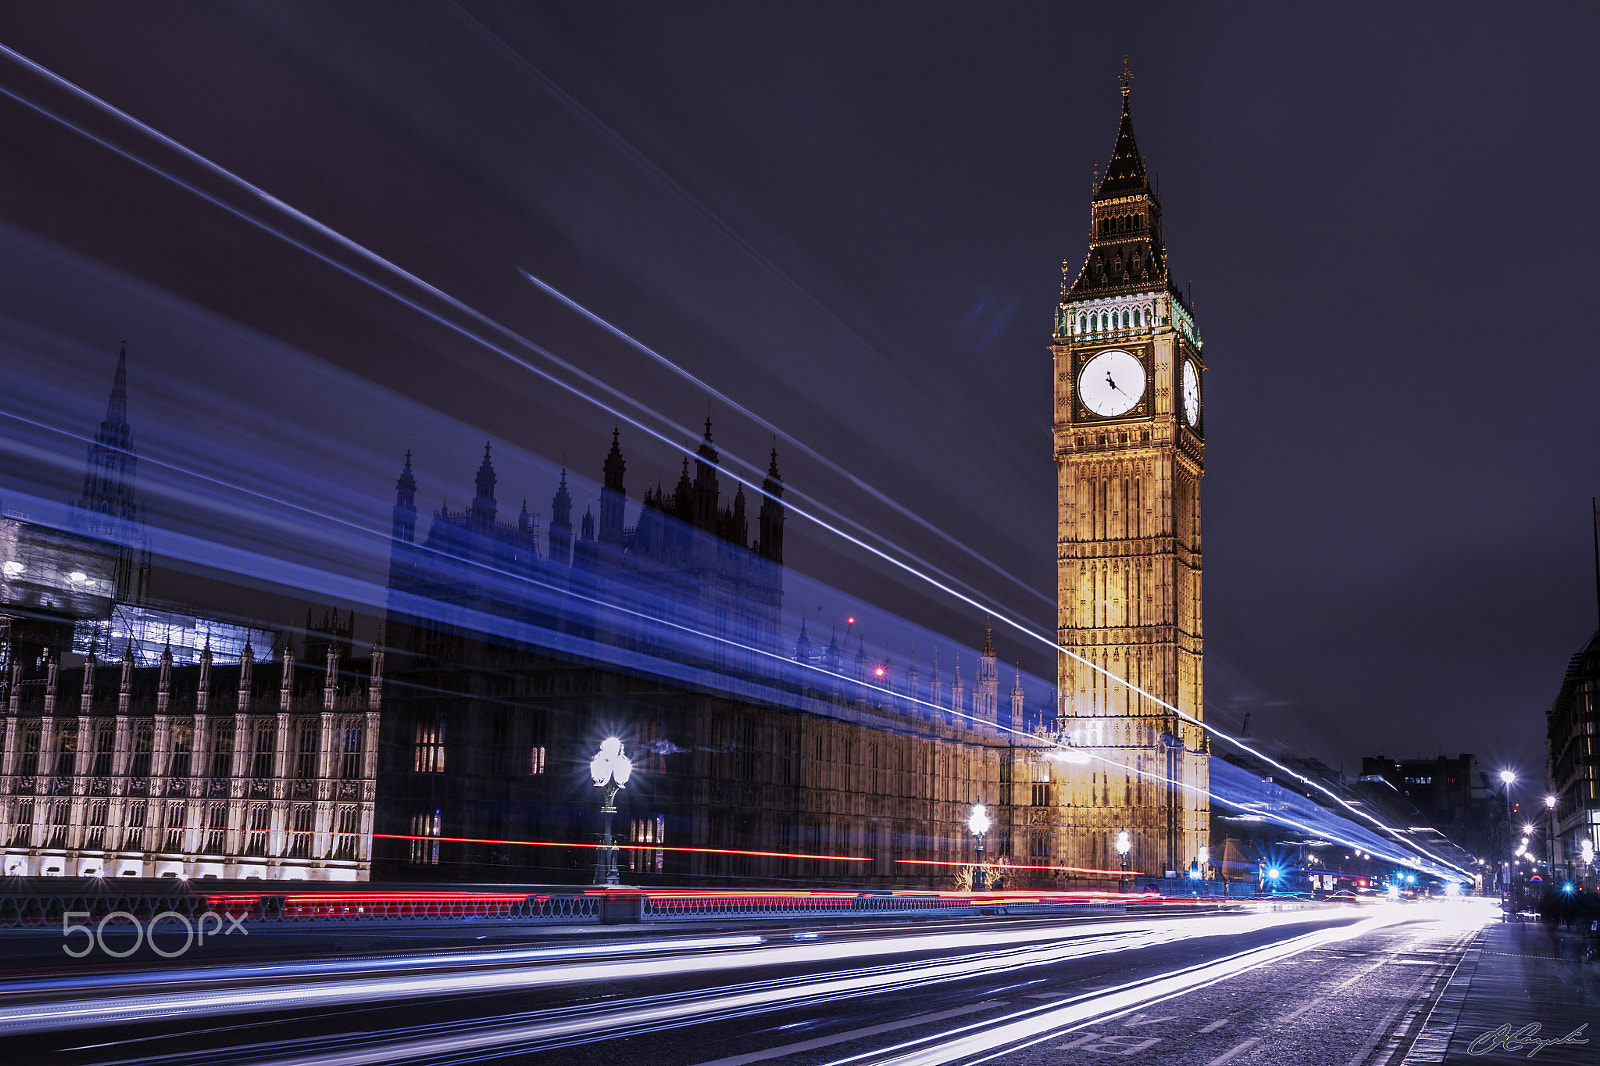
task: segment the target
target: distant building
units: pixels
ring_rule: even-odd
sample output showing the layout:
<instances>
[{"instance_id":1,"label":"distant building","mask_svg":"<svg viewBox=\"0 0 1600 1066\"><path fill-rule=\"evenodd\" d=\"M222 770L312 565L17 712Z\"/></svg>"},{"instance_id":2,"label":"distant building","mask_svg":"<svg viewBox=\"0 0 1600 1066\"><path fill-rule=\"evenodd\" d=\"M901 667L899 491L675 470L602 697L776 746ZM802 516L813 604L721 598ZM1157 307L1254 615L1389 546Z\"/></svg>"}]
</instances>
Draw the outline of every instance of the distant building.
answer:
<instances>
[{"instance_id":1,"label":"distant building","mask_svg":"<svg viewBox=\"0 0 1600 1066\"><path fill-rule=\"evenodd\" d=\"M1558 798L1555 810L1557 863L1574 869L1581 863L1581 844L1586 840L1600 853L1600 751L1597 747L1597 735L1600 731L1600 632L1596 633L1582 650L1573 656L1547 716L1547 774L1552 793ZM1548 832L1549 815L1540 809L1539 827Z\"/></svg>"},{"instance_id":2,"label":"distant building","mask_svg":"<svg viewBox=\"0 0 1600 1066\"><path fill-rule=\"evenodd\" d=\"M468 509L437 508L425 532L417 527L416 480L408 459L396 485L388 617L370 654L353 642L353 618L333 612L302 630L277 633L149 602L143 543L129 531L143 514L133 493L124 355L106 422L90 453L78 515L91 532L46 530L17 519L0 525L9 657L0 690L0 872L12 875L337 880L384 878L587 882L593 879L600 817L586 765L605 736L621 736L638 769L617 801L622 878L639 883L948 886L973 852L967 819L974 802L991 808L987 859L1009 865L1005 882L1069 883L1087 871L1064 869L1051 832L1058 765L1042 758L1051 740L1007 731L1050 720L1025 702L1019 673L1004 694L992 639L973 660L950 648L925 674L854 637L814 645L808 633L781 634L784 507L775 453L753 508L741 488L722 498L710 425L673 491L651 487L628 525L621 444L614 434L597 503L576 521L564 474L544 530L524 506L514 522L499 519L494 465L486 447Z\"/></svg>"},{"instance_id":3,"label":"distant building","mask_svg":"<svg viewBox=\"0 0 1600 1066\"><path fill-rule=\"evenodd\" d=\"M1362 779L1377 777L1388 783L1415 811L1413 824L1438 830L1468 852L1481 856L1493 854L1488 834L1491 814L1487 786L1475 755L1462 753L1453 758L1445 756L1392 758L1382 755L1363 758Z\"/></svg>"},{"instance_id":4,"label":"distant building","mask_svg":"<svg viewBox=\"0 0 1600 1066\"><path fill-rule=\"evenodd\" d=\"M349 662L340 639L312 633L323 667L297 659L290 644L259 664L247 643L238 663L214 665L208 648L193 666L176 666L167 652L156 667L136 667L132 651L102 664L92 652L71 669L49 658L42 680L21 681L19 664L5 690L4 734L0 754L0 871L9 876L66 876L366 880L369 871L382 669L382 651L359 663Z\"/></svg>"},{"instance_id":5,"label":"distant building","mask_svg":"<svg viewBox=\"0 0 1600 1066\"><path fill-rule=\"evenodd\" d=\"M83 495L75 499L69 531L11 517L0 519L0 871L7 875L226 877L353 880L368 876L383 654L354 663L350 620L331 613L314 629L308 617L304 657L296 659L289 636L149 602L150 554L134 482L136 463L127 416L126 348L119 357L108 410L86 458Z\"/></svg>"},{"instance_id":6,"label":"distant building","mask_svg":"<svg viewBox=\"0 0 1600 1066\"><path fill-rule=\"evenodd\" d=\"M554 492L545 541L525 506L514 524L497 519L496 475L487 446L468 510L437 509L424 537L417 526L416 481L408 459L397 481L375 865L378 876L578 881L592 878L598 814L586 764L606 735L620 736L639 769L618 798L623 880L673 883L944 885L972 847L965 823L973 802L989 804L996 818L989 855L1013 860L1013 803L1032 780L997 725L1026 717L1018 679L1003 708L997 660L986 643L973 683L908 664L904 672L861 640L814 645L803 624L790 649L779 633L783 570L783 487L773 453L752 533L743 487L727 502L721 495L709 420L691 473L686 459L675 489L648 488L632 525L626 524L625 459L616 433L604 462L598 524L591 509L575 526L565 472Z\"/></svg>"}]
</instances>

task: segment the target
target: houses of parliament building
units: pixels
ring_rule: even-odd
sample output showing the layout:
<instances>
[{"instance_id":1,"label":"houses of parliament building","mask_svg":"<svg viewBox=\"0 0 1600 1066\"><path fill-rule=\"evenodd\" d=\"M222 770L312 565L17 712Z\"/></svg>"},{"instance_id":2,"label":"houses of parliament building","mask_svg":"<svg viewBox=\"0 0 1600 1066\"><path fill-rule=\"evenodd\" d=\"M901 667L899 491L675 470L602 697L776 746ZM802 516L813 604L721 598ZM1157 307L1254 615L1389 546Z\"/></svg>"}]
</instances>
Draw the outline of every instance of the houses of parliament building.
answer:
<instances>
[{"instance_id":1,"label":"houses of parliament building","mask_svg":"<svg viewBox=\"0 0 1600 1066\"><path fill-rule=\"evenodd\" d=\"M119 361L107 415L88 460L77 529L49 530L1 519L0 870L13 875L584 883L594 880L601 816L587 766L603 738L620 737L636 771L618 797L621 878L632 883L948 887L974 850L966 819L976 802L991 810L988 858L1006 863L1008 884L1116 883L1116 833L1132 834L1131 869L1150 875L1185 867L1207 836L1205 745L1192 721L1201 715L1199 484L1203 443L1201 343L1187 305L1169 282L1158 207L1134 142L1126 94L1116 149L1093 201L1091 252L1074 281L1064 278L1053 343L1058 481L1059 658L1055 707L1026 707L1019 675L1004 693L991 639L985 639L973 673L880 675L866 646L784 626L784 487L775 450L759 490L726 492L710 419L674 486L651 485L630 505L621 433L600 462L598 508L577 516L565 471L552 488L548 525L527 511L502 515L492 446L486 443L467 508L418 511L419 484L408 452L394 487L387 604L372 644L357 643L351 613L275 633L190 618L187 639L148 598L150 557L134 490L136 460L127 412L126 354Z\"/></svg>"}]
</instances>

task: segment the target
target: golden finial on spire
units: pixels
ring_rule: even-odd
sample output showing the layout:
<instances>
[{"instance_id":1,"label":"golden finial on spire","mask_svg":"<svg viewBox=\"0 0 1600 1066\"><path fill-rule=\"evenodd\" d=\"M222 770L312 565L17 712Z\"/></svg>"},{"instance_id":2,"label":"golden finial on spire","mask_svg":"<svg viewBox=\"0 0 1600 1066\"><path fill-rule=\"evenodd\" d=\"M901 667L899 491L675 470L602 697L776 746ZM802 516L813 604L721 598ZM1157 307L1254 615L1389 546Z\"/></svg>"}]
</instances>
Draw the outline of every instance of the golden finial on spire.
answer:
<instances>
[{"instance_id":1,"label":"golden finial on spire","mask_svg":"<svg viewBox=\"0 0 1600 1066\"><path fill-rule=\"evenodd\" d=\"M1122 95L1126 98L1130 96L1133 76L1129 62L1129 57L1125 53L1123 67L1119 77L1120 77Z\"/></svg>"}]
</instances>

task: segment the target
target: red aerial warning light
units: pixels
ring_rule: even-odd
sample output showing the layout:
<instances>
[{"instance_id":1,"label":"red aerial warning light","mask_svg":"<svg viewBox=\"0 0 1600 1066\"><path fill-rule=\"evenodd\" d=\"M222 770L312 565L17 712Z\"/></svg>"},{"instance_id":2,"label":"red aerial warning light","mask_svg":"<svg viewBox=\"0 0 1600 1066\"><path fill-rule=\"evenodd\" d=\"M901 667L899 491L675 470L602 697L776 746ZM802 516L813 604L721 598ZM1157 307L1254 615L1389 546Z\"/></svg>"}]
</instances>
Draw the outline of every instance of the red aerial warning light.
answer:
<instances>
[{"instance_id":1,"label":"red aerial warning light","mask_svg":"<svg viewBox=\"0 0 1600 1066\"><path fill-rule=\"evenodd\" d=\"M848 616L847 619L847 625L854 625L856 621L855 616Z\"/></svg>"},{"instance_id":2,"label":"red aerial warning light","mask_svg":"<svg viewBox=\"0 0 1600 1066\"><path fill-rule=\"evenodd\" d=\"M876 677L880 678L884 677L886 672L884 667L878 665L874 671Z\"/></svg>"}]
</instances>

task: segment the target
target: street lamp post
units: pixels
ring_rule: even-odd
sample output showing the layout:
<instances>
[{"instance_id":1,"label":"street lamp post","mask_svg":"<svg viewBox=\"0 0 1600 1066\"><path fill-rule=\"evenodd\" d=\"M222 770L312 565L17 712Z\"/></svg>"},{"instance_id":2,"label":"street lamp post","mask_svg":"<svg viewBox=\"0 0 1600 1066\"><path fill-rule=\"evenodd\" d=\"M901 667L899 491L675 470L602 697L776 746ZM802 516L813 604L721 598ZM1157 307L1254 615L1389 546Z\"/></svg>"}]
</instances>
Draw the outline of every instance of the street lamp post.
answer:
<instances>
[{"instance_id":1,"label":"street lamp post","mask_svg":"<svg viewBox=\"0 0 1600 1066\"><path fill-rule=\"evenodd\" d=\"M968 822L969 829L974 834L976 861L972 881L973 891L983 891L987 888L984 867L984 837L991 824L983 803L975 803L972 808Z\"/></svg>"},{"instance_id":2,"label":"street lamp post","mask_svg":"<svg viewBox=\"0 0 1600 1066\"><path fill-rule=\"evenodd\" d=\"M1131 842L1129 833L1125 829L1118 832L1115 845L1120 858L1121 874L1119 880L1119 891L1124 892L1128 891L1127 874L1129 863L1128 855L1131 849Z\"/></svg>"},{"instance_id":3,"label":"street lamp post","mask_svg":"<svg viewBox=\"0 0 1600 1066\"><path fill-rule=\"evenodd\" d=\"M1511 820L1512 813L1510 792L1511 786L1516 780L1516 776L1511 770L1502 770L1499 774L1503 787L1505 806L1505 817L1508 842L1507 847L1508 853L1511 848L1512 829ZM1502 887L1502 909L1504 910L1506 901L1510 900L1511 884L1511 871L1514 857L1508 857L1505 864L1505 877Z\"/></svg>"},{"instance_id":4,"label":"street lamp post","mask_svg":"<svg viewBox=\"0 0 1600 1066\"><path fill-rule=\"evenodd\" d=\"M1544 802L1549 815L1549 838L1547 844L1547 851L1549 855L1549 867L1551 876L1555 877L1555 859L1556 815L1557 797L1552 794L1544 796Z\"/></svg>"},{"instance_id":5,"label":"street lamp post","mask_svg":"<svg viewBox=\"0 0 1600 1066\"><path fill-rule=\"evenodd\" d=\"M595 884L617 885L619 881L616 846L613 835L613 816L616 812L614 801L616 792L625 785L631 774L631 763L623 751L620 739L608 736L601 744L600 750L591 761L590 770L594 785L603 789L603 801L601 809L604 817L604 832L601 851L604 858L597 865Z\"/></svg>"}]
</instances>

